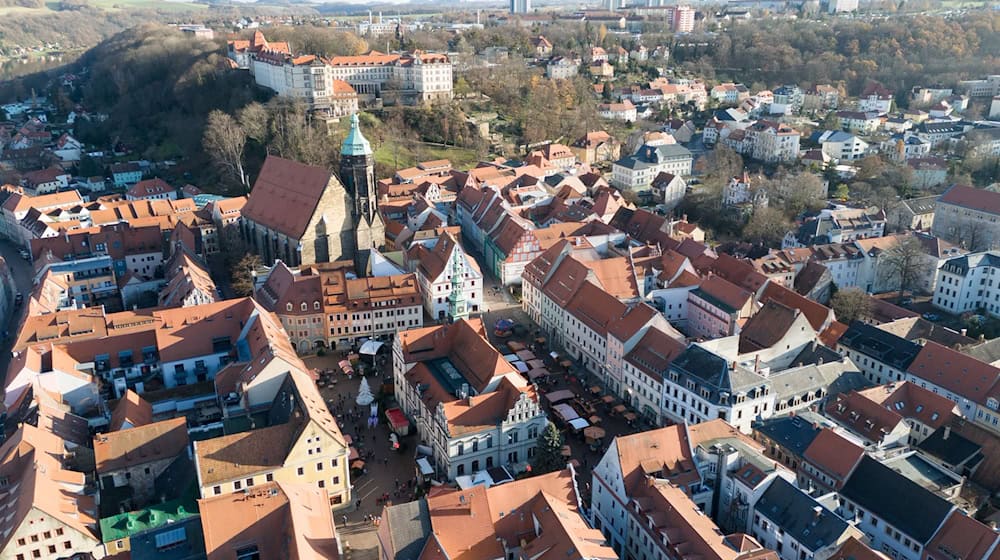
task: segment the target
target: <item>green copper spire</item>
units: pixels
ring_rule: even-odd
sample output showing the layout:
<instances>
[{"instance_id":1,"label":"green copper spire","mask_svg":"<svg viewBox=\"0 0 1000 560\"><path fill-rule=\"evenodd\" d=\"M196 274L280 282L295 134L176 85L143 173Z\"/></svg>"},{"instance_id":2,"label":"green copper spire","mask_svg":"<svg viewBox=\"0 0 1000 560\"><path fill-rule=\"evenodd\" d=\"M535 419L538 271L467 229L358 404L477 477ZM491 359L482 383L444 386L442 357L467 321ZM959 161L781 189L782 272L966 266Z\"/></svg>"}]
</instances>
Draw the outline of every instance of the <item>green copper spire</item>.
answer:
<instances>
[{"instance_id":1,"label":"green copper spire","mask_svg":"<svg viewBox=\"0 0 1000 560\"><path fill-rule=\"evenodd\" d=\"M342 145L341 155L350 156L358 156L371 155L372 151L369 143L360 130L358 114L352 114L351 119L351 128Z\"/></svg>"}]
</instances>

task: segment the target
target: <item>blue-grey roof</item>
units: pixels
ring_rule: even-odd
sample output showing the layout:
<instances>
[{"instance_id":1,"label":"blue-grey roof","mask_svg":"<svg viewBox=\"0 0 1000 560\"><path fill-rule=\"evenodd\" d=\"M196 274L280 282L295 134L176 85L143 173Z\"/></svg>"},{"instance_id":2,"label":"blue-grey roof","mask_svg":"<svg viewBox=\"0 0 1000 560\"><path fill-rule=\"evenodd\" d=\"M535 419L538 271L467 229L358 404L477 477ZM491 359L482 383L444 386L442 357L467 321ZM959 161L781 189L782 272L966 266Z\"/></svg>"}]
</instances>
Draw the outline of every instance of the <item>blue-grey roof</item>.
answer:
<instances>
[{"instance_id":1,"label":"blue-grey roof","mask_svg":"<svg viewBox=\"0 0 1000 560\"><path fill-rule=\"evenodd\" d=\"M848 141L855 137L856 135L841 131L828 131L822 130L816 132L812 135L811 140L818 143L821 142L843 142Z\"/></svg>"},{"instance_id":2,"label":"blue-grey roof","mask_svg":"<svg viewBox=\"0 0 1000 560\"><path fill-rule=\"evenodd\" d=\"M671 160L675 161L692 158L691 152L682 146L675 144L671 144L656 146L644 145L639 148L635 154L618 160L615 164L621 166L631 169L641 169L653 166Z\"/></svg>"},{"instance_id":3,"label":"blue-grey roof","mask_svg":"<svg viewBox=\"0 0 1000 560\"><path fill-rule=\"evenodd\" d=\"M431 531L431 523L426 499L421 499L388 507L386 511L387 522L390 529L389 535L396 553L395 560L417 560Z\"/></svg>"},{"instance_id":4,"label":"blue-grey roof","mask_svg":"<svg viewBox=\"0 0 1000 560\"><path fill-rule=\"evenodd\" d=\"M799 457L802 457L805 451L821 430L811 422L805 421L797 416L783 416L771 418L754 425L754 429Z\"/></svg>"},{"instance_id":5,"label":"blue-grey roof","mask_svg":"<svg viewBox=\"0 0 1000 560\"><path fill-rule=\"evenodd\" d=\"M360 131L359 119L356 113L351 116L351 127L349 132L342 145L341 154L349 156L360 156L369 155L373 154L370 144Z\"/></svg>"},{"instance_id":6,"label":"blue-grey roof","mask_svg":"<svg viewBox=\"0 0 1000 560\"><path fill-rule=\"evenodd\" d=\"M921 348L919 344L874 326L855 320L839 340L838 344L873 358L898 370L905 371L916 358Z\"/></svg>"},{"instance_id":7,"label":"blue-grey roof","mask_svg":"<svg viewBox=\"0 0 1000 560\"><path fill-rule=\"evenodd\" d=\"M686 386L689 380L697 386L696 391L703 389L708 391L707 401L719 404L727 404L735 393L748 392L768 386L767 380L743 368L730 368L726 359L696 344L692 344L670 364L670 370L678 374L677 385Z\"/></svg>"},{"instance_id":8,"label":"blue-grey roof","mask_svg":"<svg viewBox=\"0 0 1000 560\"><path fill-rule=\"evenodd\" d=\"M954 466L965 464L966 467L971 468L983 459L982 447L974 442L952 431L949 427L941 426L916 446L919 450L948 464Z\"/></svg>"},{"instance_id":9,"label":"blue-grey roof","mask_svg":"<svg viewBox=\"0 0 1000 560\"><path fill-rule=\"evenodd\" d=\"M815 552L824 547L836 543L849 527L845 521L783 478L776 477L757 503L755 508L756 512L765 517L785 532L786 536L793 539L810 552Z\"/></svg>"},{"instance_id":10,"label":"blue-grey roof","mask_svg":"<svg viewBox=\"0 0 1000 560\"><path fill-rule=\"evenodd\" d=\"M968 274L969 270L984 266L1000 268L1000 254L992 252L984 252L965 255L949 259L940 267L947 272L964 276Z\"/></svg>"},{"instance_id":11,"label":"blue-grey roof","mask_svg":"<svg viewBox=\"0 0 1000 560\"><path fill-rule=\"evenodd\" d=\"M954 506L949 502L890 468L865 455L852 473L841 490L841 495L923 545L928 543Z\"/></svg>"}]
</instances>

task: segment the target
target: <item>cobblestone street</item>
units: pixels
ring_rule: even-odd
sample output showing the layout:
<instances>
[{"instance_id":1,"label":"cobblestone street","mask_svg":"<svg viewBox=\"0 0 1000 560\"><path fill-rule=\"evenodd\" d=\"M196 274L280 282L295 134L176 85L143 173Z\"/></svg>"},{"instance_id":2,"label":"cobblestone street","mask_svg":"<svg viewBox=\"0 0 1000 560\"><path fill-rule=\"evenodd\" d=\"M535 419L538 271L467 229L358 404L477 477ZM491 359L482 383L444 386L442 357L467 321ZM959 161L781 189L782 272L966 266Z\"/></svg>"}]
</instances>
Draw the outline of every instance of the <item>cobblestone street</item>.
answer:
<instances>
[{"instance_id":1,"label":"cobblestone street","mask_svg":"<svg viewBox=\"0 0 1000 560\"><path fill-rule=\"evenodd\" d=\"M384 505L380 499L387 492L392 503L411 501L413 494L405 486L415 475L413 455L416 436L403 437L404 449L397 452L390 449L389 432L382 409L379 410L380 423L372 429L367 426L368 407L358 407L355 402L360 384L360 376L349 379L340 370L337 364L343 357L340 353L308 357L304 360L308 366L321 370L333 370L338 372L331 377L337 382L323 386L320 391L330 410L340 425L342 432L353 440L353 446L365 462L366 474L352 474L352 490L353 502L350 508L335 513L337 529L344 547L346 559L365 560L377 558L378 545L374 525L365 519L367 515L380 516ZM367 376L372 392L378 397L384 368L376 368L376 374ZM365 371L370 372L371 357L363 356L362 360L367 366ZM385 364L384 375L391 377L391 365Z\"/></svg>"},{"instance_id":2,"label":"cobblestone street","mask_svg":"<svg viewBox=\"0 0 1000 560\"><path fill-rule=\"evenodd\" d=\"M414 492L405 485L415 477L414 447L420 442L415 432L401 440L405 446L399 451L390 450L388 426L380 408L378 425L372 429L367 426L367 407L363 410L354 403L360 384L360 375L350 379L342 373L338 364L346 356L340 352L304 358L307 365L320 371L331 370L337 372L319 390L343 432L353 440L353 445L366 465L367 472L352 476L352 492L354 503L347 509L336 514L336 522L347 559L365 560L378 558L378 544L375 525L368 519L382 514L384 503L381 499L388 492L390 503L402 503L414 499ZM537 327L522 309L510 287L500 287L496 280L487 276L481 318L491 343L503 353L509 353L506 342L516 340L529 345L533 345ZM573 453L566 461L576 459L580 490L589 503L591 470L614 436L639 431L621 417L610 413L610 406L596 403L597 412L608 435L601 444L591 448L580 435L565 433L565 440ZM574 375L582 369L574 365L568 374L558 367L551 368L554 373L539 386L543 392L567 388L583 399L593 397L589 391L594 381ZM370 356L362 356L358 369L366 374L372 392L379 398L383 380L391 384L391 353L385 349L380 354L380 363L374 365ZM509 319L519 326L513 336L505 338L496 336L493 326L500 319ZM543 345L535 347L538 357L548 359L549 346ZM543 398L543 406L549 411L549 404ZM433 325L435 321L427 320L424 324Z\"/></svg>"}]
</instances>

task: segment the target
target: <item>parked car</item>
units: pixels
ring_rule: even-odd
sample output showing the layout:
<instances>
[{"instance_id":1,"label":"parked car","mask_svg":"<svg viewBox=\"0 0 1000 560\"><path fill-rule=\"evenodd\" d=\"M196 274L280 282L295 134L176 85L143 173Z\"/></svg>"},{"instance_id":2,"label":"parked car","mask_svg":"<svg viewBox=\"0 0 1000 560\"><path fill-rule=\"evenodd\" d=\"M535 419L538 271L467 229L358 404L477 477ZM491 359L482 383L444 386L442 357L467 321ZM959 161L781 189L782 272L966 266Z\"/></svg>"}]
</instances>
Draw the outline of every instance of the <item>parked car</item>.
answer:
<instances>
[{"instance_id":1,"label":"parked car","mask_svg":"<svg viewBox=\"0 0 1000 560\"><path fill-rule=\"evenodd\" d=\"M19 249L19 254L23 259L31 261L30 260L31 255L30 254L27 250L23 249Z\"/></svg>"},{"instance_id":2,"label":"parked car","mask_svg":"<svg viewBox=\"0 0 1000 560\"><path fill-rule=\"evenodd\" d=\"M20 291L16 294L15 301L15 306L19 306L23 304L23 295Z\"/></svg>"},{"instance_id":3,"label":"parked car","mask_svg":"<svg viewBox=\"0 0 1000 560\"><path fill-rule=\"evenodd\" d=\"M929 313L925 313L921 316L926 320L931 321L938 321L940 318L939 314L927 312Z\"/></svg>"}]
</instances>

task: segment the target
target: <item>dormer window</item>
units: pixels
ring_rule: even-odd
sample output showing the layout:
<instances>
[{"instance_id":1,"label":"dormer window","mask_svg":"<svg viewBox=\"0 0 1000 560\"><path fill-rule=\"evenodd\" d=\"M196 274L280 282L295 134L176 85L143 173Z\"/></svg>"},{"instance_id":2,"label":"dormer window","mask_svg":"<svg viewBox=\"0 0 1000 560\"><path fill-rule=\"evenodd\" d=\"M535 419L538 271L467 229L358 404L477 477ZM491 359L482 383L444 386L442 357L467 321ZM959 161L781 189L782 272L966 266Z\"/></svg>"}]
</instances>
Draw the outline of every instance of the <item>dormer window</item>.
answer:
<instances>
[{"instance_id":1,"label":"dormer window","mask_svg":"<svg viewBox=\"0 0 1000 560\"><path fill-rule=\"evenodd\" d=\"M308 310L308 306L307 303L303 302L301 304L301 309L302 311L306 311Z\"/></svg>"},{"instance_id":2,"label":"dormer window","mask_svg":"<svg viewBox=\"0 0 1000 560\"><path fill-rule=\"evenodd\" d=\"M991 409L992 410L996 410L1000 409L1000 401L999 403L997 399L991 397L987 399L987 407Z\"/></svg>"},{"instance_id":3,"label":"dormer window","mask_svg":"<svg viewBox=\"0 0 1000 560\"><path fill-rule=\"evenodd\" d=\"M287 303L286 308L289 312L293 311L293 307L292 303Z\"/></svg>"},{"instance_id":4,"label":"dormer window","mask_svg":"<svg viewBox=\"0 0 1000 560\"><path fill-rule=\"evenodd\" d=\"M319 301L315 301L314 304L314 310L320 310L321 306Z\"/></svg>"}]
</instances>

